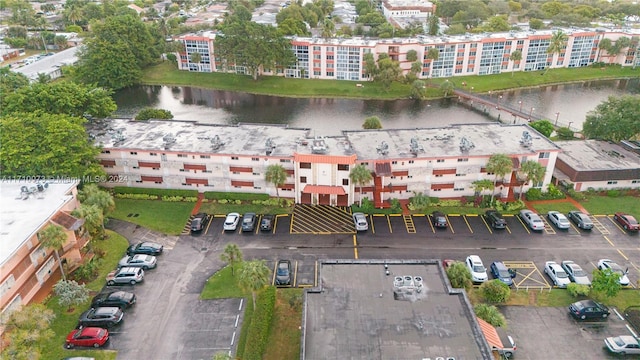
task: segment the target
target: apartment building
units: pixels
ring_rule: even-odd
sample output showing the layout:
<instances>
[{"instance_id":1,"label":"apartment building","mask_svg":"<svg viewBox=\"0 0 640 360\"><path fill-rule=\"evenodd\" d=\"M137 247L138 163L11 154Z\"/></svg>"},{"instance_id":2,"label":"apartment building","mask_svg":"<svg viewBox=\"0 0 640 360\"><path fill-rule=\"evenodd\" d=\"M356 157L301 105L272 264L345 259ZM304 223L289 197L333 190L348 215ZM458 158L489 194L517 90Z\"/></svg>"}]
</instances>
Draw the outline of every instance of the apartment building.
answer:
<instances>
[{"instance_id":1,"label":"apartment building","mask_svg":"<svg viewBox=\"0 0 640 360\"><path fill-rule=\"evenodd\" d=\"M640 36L640 29L614 30L565 28L561 30L569 36L566 46L560 54L548 54L547 49L554 30L519 31L485 34L472 34L453 36L421 36L414 38L372 39L355 37L351 38L313 38L291 37L292 50L298 62L288 68L261 69L259 74L300 78L363 81L370 80L363 67L364 55L371 52L376 60L380 54L385 53L398 62L405 75L410 71L412 62L407 59L409 52L415 51L423 69L417 76L422 79L458 76L495 74L516 71L532 71L550 68L566 68L587 66L599 61L626 66L640 66L640 59L635 48L627 48L618 54L608 54L597 46L604 37L614 42L621 37L631 38ZM184 70L208 72L221 71L248 74L244 66L229 64L222 66L222 59L215 57L215 33L204 32L197 35L185 35L177 38L186 46L179 56L179 68ZM522 51L522 61L510 61L510 55L516 50ZM197 51L201 53L201 62L193 65L190 54ZM438 48L439 56L437 60L427 57L430 48ZM215 64L209 63L213 57Z\"/></svg>"},{"instance_id":2,"label":"apartment building","mask_svg":"<svg viewBox=\"0 0 640 360\"><path fill-rule=\"evenodd\" d=\"M105 171L118 182L112 181L103 185L177 189L196 189L200 191L266 193L295 199L296 203L347 206L359 200L360 196L370 197L378 207L391 199L408 199L417 191L443 199L474 195L473 181L496 178L486 170L486 162L496 152L505 153L513 159L514 171L499 182L495 192L498 197L511 197L520 189L519 164L527 160L535 160L546 167L545 179L538 184L525 184L524 192L531 186L546 188L550 181L560 148L527 125L477 124L428 129L343 131L343 136L325 137L311 137L309 130L273 125L248 125L224 126L185 121L132 121L124 119L115 119L107 122L95 123L89 131L103 149L100 159ZM289 176L278 190L264 179L266 168L273 164L281 164ZM363 185L361 195L359 186L349 179L350 169L359 164L367 166L373 175L372 183Z\"/></svg>"},{"instance_id":3,"label":"apartment building","mask_svg":"<svg viewBox=\"0 0 640 360\"><path fill-rule=\"evenodd\" d=\"M54 250L43 246L39 239L39 233L48 226L59 225L63 227L68 240L59 251L61 261L69 263L80 262L84 255L84 248L90 239L83 229L84 220L73 217L70 213L79 206L76 196L78 182L74 180L67 180L39 182L23 180L0 182L0 200L2 204L0 220L2 228L0 235L0 308L3 316L33 301L40 301L49 294L53 286L61 277L59 264L54 254Z\"/></svg>"}]
</instances>

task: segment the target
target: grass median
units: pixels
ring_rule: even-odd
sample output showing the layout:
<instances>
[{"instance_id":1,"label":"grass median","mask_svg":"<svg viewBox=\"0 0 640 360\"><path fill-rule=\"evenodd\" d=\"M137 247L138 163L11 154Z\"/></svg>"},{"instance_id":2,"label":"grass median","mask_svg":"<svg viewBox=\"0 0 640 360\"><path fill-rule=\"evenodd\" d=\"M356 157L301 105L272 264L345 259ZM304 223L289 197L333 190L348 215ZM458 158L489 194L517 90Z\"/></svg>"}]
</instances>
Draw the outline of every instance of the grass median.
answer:
<instances>
[{"instance_id":1,"label":"grass median","mask_svg":"<svg viewBox=\"0 0 640 360\"><path fill-rule=\"evenodd\" d=\"M166 202L158 200L143 200L121 199L115 199L116 208L109 216L113 218L130 222L142 226L151 230L157 231L169 235L179 235L182 231L190 216L195 204L191 202Z\"/></svg>"}]
</instances>

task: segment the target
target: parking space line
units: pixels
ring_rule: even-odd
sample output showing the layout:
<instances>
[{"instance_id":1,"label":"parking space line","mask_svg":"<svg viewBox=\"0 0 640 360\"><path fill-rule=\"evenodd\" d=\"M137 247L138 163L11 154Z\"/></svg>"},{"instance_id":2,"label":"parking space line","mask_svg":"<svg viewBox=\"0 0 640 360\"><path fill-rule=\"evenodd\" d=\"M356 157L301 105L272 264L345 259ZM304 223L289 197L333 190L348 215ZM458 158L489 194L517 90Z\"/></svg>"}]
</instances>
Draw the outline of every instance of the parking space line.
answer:
<instances>
[{"instance_id":1,"label":"parking space line","mask_svg":"<svg viewBox=\"0 0 640 360\"><path fill-rule=\"evenodd\" d=\"M540 216L544 224L544 229L545 233L550 234L556 234L556 232L552 225L550 224L545 216Z\"/></svg>"},{"instance_id":2,"label":"parking space line","mask_svg":"<svg viewBox=\"0 0 640 360\"><path fill-rule=\"evenodd\" d=\"M298 262L296 259L294 267L294 276L293 278L292 287L297 287L297 276L298 266Z\"/></svg>"},{"instance_id":3,"label":"parking space line","mask_svg":"<svg viewBox=\"0 0 640 360\"><path fill-rule=\"evenodd\" d=\"M259 214L261 215L257 217L257 222L255 228L255 232L253 233L257 234L259 233L261 221L263 216L263 214Z\"/></svg>"},{"instance_id":4,"label":"parking space line","mask_svg":"<svg viewBox=\"0 0 640 360\"><path fill-rule=\"evenodd\" d=\"M318 283L318 262L316 259L315 263L314 280L314 287L317 287Z\"/></svg>"},{"instance_id":5,"label":"parking space line","mask_svg":"<svg viewBox=\"0 0 640 360\"><path fill-rule=\"evenodd\" d=\"M603 236L609 243L612 247L615 247L614 243L606 236Z\"/></svg>"},{"instance_id":6,"label":"parking space line","mask_svg":"<svg viewBox=\"0 0 640 360\"><path fill-rule=\"evenodd\" d=\"M467 225L469 229L469 230L473 235L473 230L470 225L465 215L462 215L462 217Z\"/></svg>"},{"instance_id":7,"label":"parking space line","mask_svg":"<svg viewBox=\"0 0 640 360\"><path fill-rule=\"evenodd\" d=\"M614 221L611 217L607 216L607 219L609 219L609 221L613 224L621 231L625 234L627 234L627 233L623 228L619 226L617 222Z\"/></svg>"},{"instance_id":8,"label":"parking space line","mask_svg":"<svg viewBox=\"0 0 640 360\"><path fill-rule=\"evenodd\" d=\"M640 271L640 268L636 265L632 262L634 261L630 261L630 264L638 271Z\"/></svg>"},{"instance_id":9,"label":"parking space line","mask_svg":"<svg viewBox=\"0 0 640 360\"><path fill-rule=\"evenodd\" d=\"M273 286L275 286L275 281L277 269L277 260L274 264L272 279L271 284Z\"/></svg>"},{"instance_id":10,"label":"parking space line","mask_svg":"<svg viewBox=\"0 0 640 360\"><path fill-rule=\"evenodd\" d=\"M390 233L393 233L392 227L390 222L390 218L389 215L386 215L386 217L388 224Z\"/></svg>"},{"instance_id":11,"label":"parking space line","mask_svg":"<svg viewBox=\"0 0 640 360\"><path fill-rule=\"evenodd\" d=\"M413 222L412 216L410 215L403 215L403 218L407 232L411 234L416 233L415 225Z\"/></svg>"},{"instance_id":12,"label":"parking space line","mask_svg":"<svg viewBox=\"0 0 640 360\"><path fill-rule=\"evenodd\" d=\"M446 215L445 213L445 217L447 220L448 225L449 223L449 228L451 232L455 234L454 227L453 229L453 224L451 222L449 218L449 216L459 216L458 214L454 214Z\"/></svg>"},{"instance_id":13,"label":"parking space line","mask_svg":"<svg viewBox=\"0 0 640 360\"><path fill-rule=\"evenodd\" d=\"M293 234L293 229L295 213L292 213L291 215L290 226L289 233L292 234Z\"/></svg>"},{"instance_id":14,"label":"parking space line","mask_svg":"<svg viewBox=\"0 0 640 360\"><path fill-rule=\"evenodd\" d=\"M375 233L375 228L373 219L373 215L369 214L368 213L367 218L370 220L368 220L371 225L371 230L374 235Z\"/></svg>"},{"instance_id":15,"label":"parking space line","mask_svg":"<svg viewBox=\"0 0 640 360\"><path fill-rule=\"evenodd\" d=\"M275 218L274 225L272 230L272 234L273 232L275 235L277 225L277 221L278 217L288 217L288 214L277 214L276 216L275 214Z\"/></svg>"},{"instance_id":16,"label":"parking space line","mask_svg":"<svg viewBox=\"0 0 640 360\"><path fill-rule=\"evenodd\" d=\"M357 239L355 233L353 236L354 252L354 258L357 259L358 259L358 254L357 243Z\"/></svg>"},{"instance_id":17,"label":"parking space line","mask_svg":"<svg viewBox=\"0 0 640 360\"><path fill-rule=\"evenodd\" d=\"M629 259L623 252L622 250L618 249L616 249L621 256L626 260L624 261L628 261Z\"/></svg>"},{"instance_id":18,"label":"parking space line","mask_svg":"<svg viewBox=\"0 0 640 360\"><path fill-rule=\"evenodd\" d=\"M211 225L213 221L214 216L210 216L209 220L208 221L206 228L205 226L204 234L207 234Z\"/></svg>"},{"instance_id":19,"label":"parking space line","mask_svg":"<svg viewBox=\"0 0 640 360\"><path fill-rule=\"evenodd\" d=\"M595 228L602 234L604 235L608 235L610 234L609 230L595 217L606 217L606 215L589 215L589 216L593 223Z\"/></svg>"},{"instance_id":20,"label":"parking space line","mask_svg":"<svg viewBox=\"0 0 640 360\"><path fill-rule=\"evenodd\" d=\"M493 234L493 232L491 228L487 222L484 216L480 216L480 217L488 230L491 233L489 234Z\"/></svg>"},{"instance_id":21,"label":"parking space line","mask_svg":"<svg viewBox=\"0 0 640 360\"><path fill-rule=\"evenodd\" d=\"M433 225L433 223L430 216L428 215L426 215L426 219L428 223L431 228L433 233L435 233L435 229Z\"/></svg>"},{"instance_id":22,"label":"parking space line","mask_svg":"<svg viewBox=\"0 0 640 360\"><path fill-rule=\"evenodd\" d=\"M515 216L521 224L524 227L528 234L532 234L531 233L529 230L528 226L525 225L523 221L520 217L521 216Z\"/></svg>"}]
</instances>

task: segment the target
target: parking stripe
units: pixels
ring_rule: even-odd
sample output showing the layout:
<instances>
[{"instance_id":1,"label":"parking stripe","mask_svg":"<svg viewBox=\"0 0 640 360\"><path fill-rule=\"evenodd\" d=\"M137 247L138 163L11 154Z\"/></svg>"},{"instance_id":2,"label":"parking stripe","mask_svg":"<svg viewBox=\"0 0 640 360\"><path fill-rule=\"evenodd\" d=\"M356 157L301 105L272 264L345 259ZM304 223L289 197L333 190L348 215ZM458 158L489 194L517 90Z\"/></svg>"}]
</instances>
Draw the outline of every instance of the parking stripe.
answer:
<instances>
[{"instance_id":1,"label":"parking stripe","mask_svg":"<svg viewBox=\"0 0 640 360\"><path fill-rule=\"evenodd\" d=\"M462 216L462 217L467 225L469 229L469 230L473 235L473 230L470 225L465 215Z\"/></svg>"},{"instance_id":2,"label":"parking stripe","mask_svg":"<svg viewBox=\"0 0 640 360\"><path fill-rule=\"evenodd\" d=\"M624 254L622 250L618 249L616 249L621 256L627 261L630 259Z\"/></svg>"},{"instance_id":3,"label":"parking stripe","mask_svg":"<svg viewBox=\"0 0 640 360\"><path fill-rule=\"evenodd\" d=\"M480 217L488 230L491 233L489 234L493 234L493 232L491 228L487 222L484 216L480 216Z\"/></svg>"},{"instance_id":4,"label":"parking stripe","mask_svg":"<svg viewBox=\"0 0 640 360\"><path fill-rule=\"evenodd\" d=\"M371 225L371 230L374 235L375 233L375 228L373 219L373 215L370 214L366 216L369 218L369 222Z\"/></svg>"},{"instance_id":5,"label":"parking stripe","mask_svg":"<svg viewBox=\"0 0 640 360\"><path fill-rule=\"evenodd\" d=\"M445 215L446 220L447 218L447 223L449 224L449 228L452 233L455 234L454 228L453 225L450 220L448 215ZM460 216L457 214L449 214L452 216Z\"/></svg>"},{"instance_id":6,"label":"parking stripe","mask_svg":"<svg viewBox=\"0 0 640 360\"><path fill-rule=\"evenodd\" d=\"M532 234L531 233L529 230L528 226L526 226L520 217L521 216L515 216L521 224L524 227L528 234Z\"/></svg>"},{"instance_id":7,"label":"parking stripe","mask_svg":"<svg viewBox=\"0 0 640 360\"><path fill-rule=\"evenodd\" d=\"M355 259L358 259L358 254L357 243L357 239L355 233L353 236L354 251L354 255Z\"/></svg>"},{"instance_id":8,"label":"parking stripe","mask_svg":"<svg viewBox=\"0 0 640 360\"><path fill-rule=\"evenodd\" d=\"M388 221L389 231L391 233L393 233L392 227L390 221L390 219L388 215L386 215L387 223Z\"/></svg>"},{"instance_id":9,"label":"parking stripe","mask_svg":"<svg viewBox=\"0 0 640 360\"><path fill-rule=\"evenodd\" d=\"M607 216L607 219L609 219L609 221L613 224L621 231L625 234L627 234L627 232L621 227L620 227L618 223L611 218L612 217Z\"/></svg>"}]
</instances>

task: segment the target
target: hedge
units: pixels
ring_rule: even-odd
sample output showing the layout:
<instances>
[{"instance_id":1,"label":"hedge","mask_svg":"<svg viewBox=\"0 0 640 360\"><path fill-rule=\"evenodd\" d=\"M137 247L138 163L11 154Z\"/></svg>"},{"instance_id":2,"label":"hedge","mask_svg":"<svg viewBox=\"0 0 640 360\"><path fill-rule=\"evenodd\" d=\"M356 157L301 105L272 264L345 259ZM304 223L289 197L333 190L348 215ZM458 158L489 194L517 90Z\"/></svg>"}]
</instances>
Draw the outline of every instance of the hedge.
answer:
<instances>
[{"instance_id":1,"label":"hedge","mask_svg":"<svg viewBox=\"0 0 640 360\"><path fill-rule=\"evenodd\" d=\"M268 338L276 302L276 287L269 286L258 294L256 301L256 309L253 314L244 345L244 350L241 358L244 360L261 360L267 345ZM249 300L247 303L247 310L254 305Z\"/></svg>"},{"instance_id":2,"label":"hedge","mask_svg":"<svg viewBox=\"0 0 640 360\"><path fill-rule=\"evenodd\" d=\"M188 198L189 197L198 197L198 190L165 189L148 188L126 187L114 187L113 190L114 194L140 194L155 195L159 197L167 196L171 197L175 196Z\"/></svg>"},{"instance_id":3,"label":"hedge","mask_svg":"<svg viewBox=\"0 0 640 360\"><path fill-rule=\"evenodd\" d=\"M239 200L243 201L254 200L266 200L270 198L269 194L257 193L247 193L225 192L205 192L204 195L205 199L212 200Z\"/></svg>"}]
</instances>

